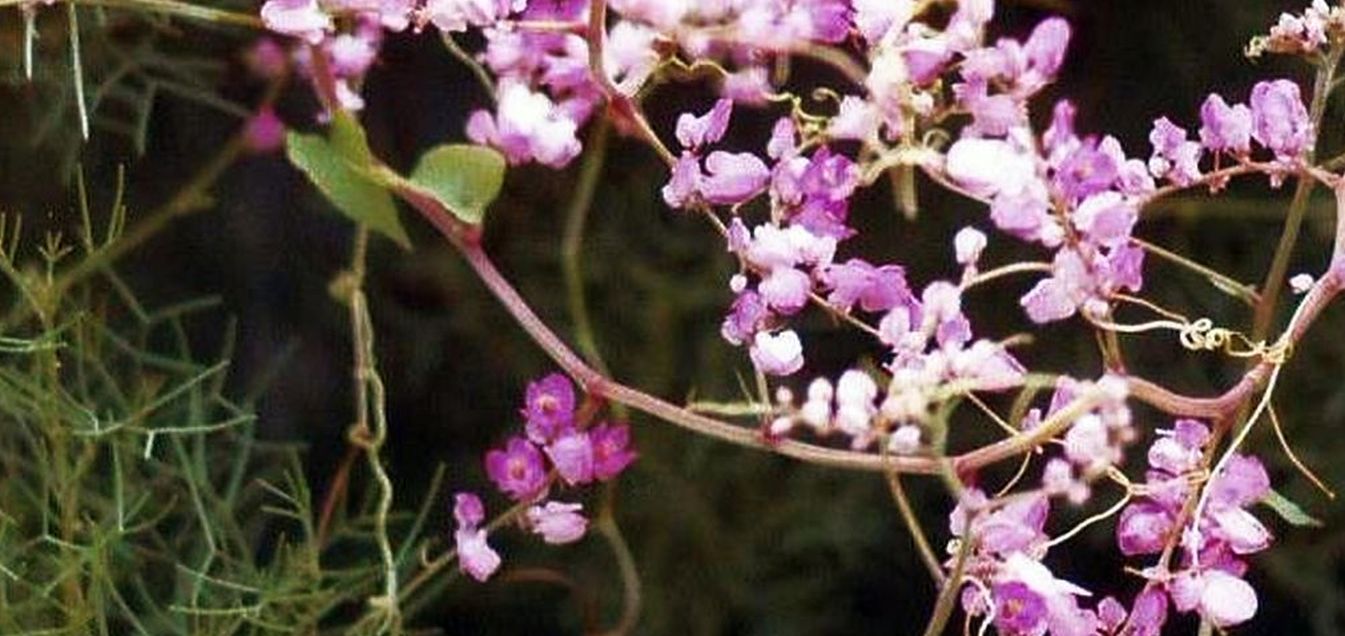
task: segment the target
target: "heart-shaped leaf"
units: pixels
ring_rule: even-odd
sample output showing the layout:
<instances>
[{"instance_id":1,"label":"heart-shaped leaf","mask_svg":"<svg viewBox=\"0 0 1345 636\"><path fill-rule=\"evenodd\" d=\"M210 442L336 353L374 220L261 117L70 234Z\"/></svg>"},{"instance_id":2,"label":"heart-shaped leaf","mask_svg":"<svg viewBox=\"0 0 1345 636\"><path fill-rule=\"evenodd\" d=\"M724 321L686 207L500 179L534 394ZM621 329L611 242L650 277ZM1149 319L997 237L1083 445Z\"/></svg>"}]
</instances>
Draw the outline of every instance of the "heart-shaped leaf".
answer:
<instances>
[{"instance_id":1,"label":"heart-shaped leaf","mask_svg":"<svg viewBox=\"0 0 1345 636\"><path fill-rule=\"evenodd\" d=\"M409 181L433 196L461 220L470 224L479 224L483 219L486 207L497 197L502 185L505 169L505 161L502 155L494 150L483 146L456 144L435 147L422 156L412 173Z\"/></svg>"},{"instance_id":2,"label":"heart-shaped leaf","mask_svg":"<svg viewBox=\"0 0 1345 636\"><path fill-rule=\"evenodd\" d=\"M396 207L390 193L369 175L374 162L363 130L354 118L344 113L338 113L333 119L329 137L291 132L287 139L287 156L292 163L301 169L326 197L346 216L388 237L403 247L410 249L410 240L399 219Z\"/></svg>"}]
</instances>

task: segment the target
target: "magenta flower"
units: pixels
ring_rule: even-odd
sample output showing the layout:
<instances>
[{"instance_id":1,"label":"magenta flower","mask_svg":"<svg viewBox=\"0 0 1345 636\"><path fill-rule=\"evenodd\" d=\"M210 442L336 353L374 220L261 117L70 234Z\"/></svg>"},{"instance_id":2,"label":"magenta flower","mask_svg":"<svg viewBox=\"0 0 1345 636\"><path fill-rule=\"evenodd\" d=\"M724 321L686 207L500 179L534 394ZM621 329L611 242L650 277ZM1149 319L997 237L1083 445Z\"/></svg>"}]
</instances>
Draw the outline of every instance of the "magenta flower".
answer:
<instances>
[{"instance_id":1,"label":"magenta flower","mask_svg":"<svg viewBox=\"0 0 1345 636\"><path fill-rule=\"evenodd\" d=\"M527 437L536 444L546 444L573 427L576 401L573 386L567 377L559 373L553 373L537 381L529 383L525 393L525 406L522 413L526 420Z\"/></svg>"},{"instance_id":2,"label":"magenta flower","mask_svg":"<svg viewBox=\"0 0 1345 636\"><path fill-rule=\"evenodd\" d=\"M1199 132L1201 143L1212 152L1222 151L1237 154L1246 154L1250 149L1250 142L1252 131L1252 112L1245 104L1228 105L1218 93L1212 93L1207 98L1200 109L1202 125Z\"/></svg>"},{"instance_id":3,"label":"magenta flower","mask_svg":"<svg viewBox=\"0 0 1345 636\"><path fill-rule=\"evenodd\" d=\"M594 464L593 457L593 448L589 433L576 431L571 431L560 436L545 449L546 454L562 479L571 486L587 483L593 479Z\"/></svg>"},{"instance_id":4,"label":"magenta flower","mask_svg":"<svg viewBox=\"0 0 1345 636\"><path fill-rule=\"evenodd\" d=\"M995 626L1003 634L1043 634L1047 626L1047 607L1044 599L1027 585L1019 581L1011 581L994 585L991 592L995 602Z\"/></svg>"},{"instance_id":5,"label":"magenta flower","mask_svg":"<svg viewBox=\"0 0 1345 636\"><path fill-rule=\"evenodd\" d=\"M465 492L455 494L454 517L459 527L466 528L478 526L484 519L484 507L479 497L473 493Z\"/></svg>"},{"instance_id":6,"label":"magenta flower","mask_svg":"<svg viewBox=\"0 0 1345 636\"><path fill-rule=\"evenodd\" d=\"M525 513L529 524L534 532L542 537L547 544L565 544L574 542L582 538L588 528L588 520L579 512L583 505L576 503L572 504L550 501L544 504L530 507Z\"/></svg>"},{"instance_id":7,"label":"magenta flower","mask_svg":"<svg viewBox=\"0 0 1345 636\"><path fill-rule=\"evenodd\" d=\"M282 122L270 106L263 108L247 121L243 134L244 142L249 151L260 154L272 152L284 146L286 129L283 120Z\"/></svg>"},{"instance_id":8,"label":"magenta flower","mask_svg":"<svg viewBox=\"0 0 1345 636\"><path fill-rule=\"evenodd\" d=\"M596 479L607 481L616 477L637 458L636 452L629 448L630 440L629 426L622 424L604 424L593 427L588 432L593 448L593 474Z\"/></svg>"},{"instance_id":9,"label":"magenta flower","mask_svg":"<svg viewBox=\"0 0 1345 636\"><path fill-rule=\"evenodd\" d=\"M1302 154L1311 147L1314 141L1314 134L1308 112L1302 101L1298 85L1291 81L1283 80L1263 81L1254 86L1250 100L1253 122L1252 134L1257 141L1270 150L1280 159L1294 158Z\"/></svg>"},{"instance_id":10,"label":"magenta flower","mask_svg":"<svg viewBox=\"0 0 1345 636\"><path fill-rule=\"evenodd\" d=\"M497 109L494 115L486 111L475 111L468 120L466 135L475 143L490 145L503 153L512 165L534 160L550 167L564 167L581 151L581 144L575 136L578 126L575 118L564 110L565 103L556 104L545 94L533 92L528 86L513 80L505 80L499 84Z\"/></svg>"},{"instance_id":11,"label":"magenta flower","mask_svg":"<svg viewBox=\"0 0 1345 636\"><path fill-rule=\"evenodd\" d=\"M516 436L509 440L504 450L497 449L487 452L485 460L487 473L500 490L516 500L531 500L541 495L546 486L546 473L541 452L525 438Z\"/></svg>"}]
</instances>

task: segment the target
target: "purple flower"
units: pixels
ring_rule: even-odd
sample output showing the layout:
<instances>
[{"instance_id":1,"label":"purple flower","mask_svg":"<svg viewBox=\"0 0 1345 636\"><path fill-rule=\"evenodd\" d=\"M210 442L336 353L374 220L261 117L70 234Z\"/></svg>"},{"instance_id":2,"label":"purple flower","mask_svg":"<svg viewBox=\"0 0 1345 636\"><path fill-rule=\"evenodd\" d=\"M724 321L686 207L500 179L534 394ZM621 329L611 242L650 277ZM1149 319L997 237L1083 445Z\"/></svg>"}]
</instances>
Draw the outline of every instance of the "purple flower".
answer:
<instances>
[{"instance_id":1,"label":"purple flower","mask_svg":"<svg viewBox=\"0 0 1345 636\"><path fill-rule=\"evenodd\" d=\"M1126 619L1127 613L1126 609L1118 600L1111 596L1108 596L1098 603L1097 609L1097 613L1099 621L1104 633L1108 634L1113 633L1121 627Z\"/></svg>"},{"instance_id":2,"label":"purple flower","mask_svg":"<svg viewBox=\"0 0 1345 636\"><path fill-rule=\"evenodd\" d=\"M587 483L593 479L593 451L590 434L573 430L560 436L545 449L546 454L562 479L571 486Z\"/></svg>"},{"instance_id":3,"label":"purple flower","mask_svg":"<svg viewBox=\"0 0 1345 636\"><path fill-rule=\"evenodd\" d=\"M485 582L499 567L502 560L498 553L487 544L487 531L482 528L464 528L456 531L454 536L460 568L479 582Z\"/></svg>"},{"instance_id":4,"label":"purple flower","mask_svg":"<svg viewBox=\"0 0 1345 636\"><path fill-rule=\"evenodd\" d=\"M1160 587L1147 587L1135 598L1130 616L1130 623L1135 632L1135 636L1159 636L1166 621L1168 609L1168 597Z\"/></svg>"},{"instance_id":5,"label":"purple flower","mask_svg":"<svg viewBox=\"0 0 1345 636\"><path fill-rule=\"evenodd\" d=\"M719 99L710 111L698 118L690 113L683 113L677 118L675 133L676 137L684 148L697 149L719 141L725 134L732 110L733 102L727 99Z\"/></svg>"},{"instance_id":6,"label":"purple flower","mask_svg":"<svg viewBox=\"0 0 1345 636\"><path fill-rule=\"evenodd\" d=\"M1213 507L1225 506L1238 507L1245 507L1263 499L1270 491L1269 478L1262 463L1254 457L1238 454L1230 458L1223 471L1214 477L1210 485L1209 504Z\"/></svg>"},{"instance_id":7,"label":"purple flower","mask_svg":"<svg viewBox=\"0 0 1345 636\"><path fill-rule=\"evenodd\" d=\"M546 444L574 426L575 398L573 386L567 377L560 373L552 373L539 380L529 383L525 393L525 406L522 413L526 420L526 429L529 440L537 444Z\"/></svg>"},{"instance_id":8,"label":"purple flower","mask_svg":"<svg viewBox=\"0 0 1345 636\"><path fill-rule=\"evenodd\" d=\"M1061 18L1053 17L1043 21L1036 26L1023 47L1028 60L1030 70L1036 73L1043 81L1055 76L1062 64L1071 35L1069 24Z\"/></svg>"},{"instance_id":9,"label":"purple flower","mask_svg":"<svg viewBox=\"0 0 1345 636\"><path fill-rule=\"evenodd\" d=\"M964 138L955 143L948 151L946 169L950 177L975 195L990 197L999 194L1012 195L1020 193L1027 189L1030 183L1037 180L1035 158L1006 141L993 139Z\"/></svg>"},{"instance_id":10,"label":"purple flower","mask_svg":"<svg viewBox=\"0 0 1345 636\"><path fill-rule=\"evenodd\" d=\"M582 538L588 528L588 520L579 512L583 505L576 503L572 504L550 501L542 505L530 507L526 512L527 519L534 532L542 537L547 544L565 544L574 542Z\"/></svg>"},{"instance_id":11,"label":"purple flower","mask_svg":"<svg viewBox=\"0 0 1345 636\"><path fill-rule=\"evenodd\" d=\"M995 602L995 627L1003 634L1044 634L1047 624L1047 608L1045 600L1026 584L1019 581L1011 581L997 584L990 589Z\"/></svg>"},{"instance_id":12,"label":"purple flower","mask_svg":"<svg viewBox=\"0 0 1345 636\"><path fill-rule=\"evenodd\" d=\"M1198 165L1202 149L1199 143L1187 140L1186 130L1173 124L1166 116L1155 120L1149 139L1153 147L1153 153L1148 164L1150 173L1157 177L1164 177L1181 186L1188 185L1200 177L1200 171Z\"/></svg>"},{"instance_id":13,"label":"purple flower","mask_svg":"<svg viewBox=\"0 0 1345 636\"><path fill-rule=\"evenodd\" d=\"M546 486L546 471L544 467L542 453L524 437L517 436L508 440L505 450L495 449L488 452L485 459L487 474L494 481L498 488L515 500L531 500L541 495Z\"/></svg>"},{"instance_id":14,"label":"purple flower","mask_svg":"<svg viewBox=\"0 0 1345 636\"><path fill-rule=\"evenodd\" d=\"M611 480L617 476L638 457L636 452L629 448L630 438L629 427L624 424L609 424L605 423L594 427L588 431L593 449L593 470L595 478L604 481Z\"/></svg>"},{"instance_id":15,"label":"purple flower","mask_svg":"<svg viewBox=\"0 0 1345 636\"><path fill-rule=\"evenodd\" d=\"M260 16L266 27L275 32L300 38L311 44L319 44L333 27L332 19L321 8L316 0L266 0L261 9Z\"/></svg>"},{"instance_id":16,"label":"purple flower","mask_svg":"<svg viewBox=\"0 0 1345 636\"><path fill-rule=\"evenodd\" d=\"M822 270L821 279L824 286L831 290L827 298L829 304L847 313L857 302L863 311L880 312L889 310L900 304L910 304L913 300L913 296L907 284L904 269L896 265L886 265L876 267L861 259L855 258L843 264L829 265Z\"/></svg>"},{"instance_id":17,"label":"purple flower","mask_svg":"<svg viewBox=\"0 0 1345 636\"><path fill-rule=\"evenodd\" d=\"M982 232L972 227L964 227L954 236L954 248L956 262L961 265L974 267L986 245L988 241L987 236Z\"/></svg>"},{"instance_id":18,"label":"purple flower","mask_svg":"<svg viewBox=\"0 0 1345 636\"><path fill-rule=\"evenodd\" d=\"M703 175L700 168L699 160L692 152L683 152L671 169L669 181L661 190L662 198L673 209L687 208L700 191Z\"/></svg>"},{"instance_id":19,"label":"purple flower","mask_svg":"<svg viewBox=\"0 0 1345 636\"><path fill-rule=\"evenodd\" d=\"M1138 211L1135 205L1115 191L1107 191L1085 198L1074 211L1072 217L1073 224L1094 243L1110 247L1128 243L1134 226L1138 219Z\"/></svg>"},{"instance_id":20,"label":"purple flower","mask_svg":"<svg viewBox=\"0 0 1345 636\"><path fill-rule=\"evenodd\" d=\"M745 290L737 296L731 306L730 311L722 323L720 333L725 340L735 345L741 345L752 341L756 333L763 328L771 315L760 295L752 290Z\"/></svg>"},{"instance_id":21,"label":"purple flower","mask_svg":"<svg viewBox=\"0 0 1345 636\"><path fill-rule=\"evenodd\" d=\"M1114 157L1099 150L1095 142L1085 142L1068 155L1056 171L1054 181L1059 192L1071 201L1079 201L1110 188L1117 181L1120 167Z\"/></svg>"},{"instance_id":22,"label":"purple flower","mask_svg":"<svg viewBox=\"0 0 1345 636\"><path fill-rule=\"evenodd\" d=\"M1199 132L1201 143L1212 152L1224 151L1236 154L1246 154L1250 149L1250 140L1252 132L1252 113L1245 104L1228 105L1222 97L1216 93L1211 93L1200 108L1202 125Z\"/></svg>"},{"instance_id":23,"label":"purple flower","mask_svg":"<svg viewBox=\"0 0 1345 636\"><path fill-rule=\"evenodd\" d=\"M455 493L454 516L459 528L469 528L477 526L484 520L484 507L479 497L473 493L465 492Z\"/></svg>"},{"instance_id":24,"label":"purple flower","mask_svg":"<svg viewBox=\"0 0 1345 636\"><path fill-rule=\"evenodd\" d=\"M1251 99L1253 126L1252 134L1257 141L1274 152L1277 158L1284 159L1297 157L1309 149L1314 141L1314 134L1308 112L1302 101L1298 85L1291 81L1283 80L1263 81L1254 86Z\"/></svg>"},{"instance_id":25,"label":"purple flower","mask_svg":"<svg viewBox=\"0 0 1345 636\"><path fill-rule=\"evenodd\" d=\"M714 151L706 159L705 166L708 173L702 180L701 189L706 201L712 204L727 205L742 203L764 191L770 179L770 171L760 159L749 153L729 153L721 151Z\"/></svg>"},{"instance_id":26,"label":"purple flower","mask_svg":"<svg viewBox=\"0 0 1345 636\"><path fill-rule=\"evenodd\" d=\"M1174 520L1167 510L1153 502L1141 501L1128 506L1122 511L1117 524L1117 542L1122 553L1128 556L1158 553L1162 551L1173 529Z\"/></svg>"}]
</instances>

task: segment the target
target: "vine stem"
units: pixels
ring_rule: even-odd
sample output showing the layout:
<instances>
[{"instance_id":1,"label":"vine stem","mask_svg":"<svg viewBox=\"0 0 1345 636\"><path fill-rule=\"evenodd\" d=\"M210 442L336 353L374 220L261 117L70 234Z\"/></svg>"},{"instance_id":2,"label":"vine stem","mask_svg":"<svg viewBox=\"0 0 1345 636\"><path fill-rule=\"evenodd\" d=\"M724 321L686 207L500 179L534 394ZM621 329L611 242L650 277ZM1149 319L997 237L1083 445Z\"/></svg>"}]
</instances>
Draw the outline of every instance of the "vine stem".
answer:
<instances>
[{"instance_id":1,"label":"vine stem","mask_svg":"<svg viewBox=\"0 0 1345 636\"><path fill-rule=\"evenodd\" d=\"M1263 339L1269 331L1279 297L1284 285L1290 258L1295 247L1311 193L1316 184L1316 180L1303 173L1298 181L1278 244L1264 282L1260 301L1257 305L1254 317L1252 336L1253 341ZM1329 96L1328 85L1335 73L1341 54L1340 50L1332 50L1323 60L1316 72L1309 114L1314 134L1318 131ZM1305 166L1312 165L1316 149L1310 146L1302 160Z\"/></svg>"},{"instance_id":2,"label":"vine stem","mask_svg":"<svg viewBox=\"0 0 1345 636\"><path fill-rule=\"evenodd\" d=\"M705 436L741 446L772 452L810 463L852 470L882 472L890 469L903 473L938 475L946 472L949 463L955 472L966 472L1018 455L1039 445L1068 428L1075 420L1096 406L1104 398L1096 392L1087 392L1053 414L1030 433L1004 439L951 458L918 456L886 457L879 454L829 448L792 440L767 440L757 431L705 416L613 380L591 367L547 326L497 268L481 245L480 228L461 223L439 202L408 188L394 186L393 191L415 209L455 247L490 291L539 347L587 392L595 397L619 403Z\"/></svg>"}]
</instances>

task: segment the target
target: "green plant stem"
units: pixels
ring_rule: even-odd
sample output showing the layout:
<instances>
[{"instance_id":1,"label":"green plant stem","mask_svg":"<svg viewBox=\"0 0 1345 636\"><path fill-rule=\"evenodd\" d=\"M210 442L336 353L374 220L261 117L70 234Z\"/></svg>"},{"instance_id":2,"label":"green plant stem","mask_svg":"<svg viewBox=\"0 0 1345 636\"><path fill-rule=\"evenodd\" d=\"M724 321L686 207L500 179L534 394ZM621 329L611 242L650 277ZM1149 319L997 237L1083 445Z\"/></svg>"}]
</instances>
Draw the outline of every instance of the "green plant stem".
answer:
<instances>
[{"instance_id":1,"label":"green plant stem","mask_svg":"<svg viewBox=\"0 0 1345 636\"><path fill-rule=\"evenodd\" d=\"M608 543L611 548L622 583L623 597L622 612L616 625L602 632L600 636L623 636L632 632L637 624L641 613L642 601L642 584L633 555L616 521L614 508L615 492L615 483L605 484L602 509L595 524L597 530Z\"/></svg>"},{"instance_id":2,"label":"green plant stem","mask_svg":"<svg viewBox=\"0 0 1345 636\"><path fill-rule=\"evenodd\" d=\"M888 485L899 512L909 531L923 563L930 573L937 586L943 586L946 581L946 576L940 563L928 540L918 517L909 499L901 482L899 474L893 471L887 471L886 476Z\"/></svg>"},{"instance_id":3,"label":"green plant stem","mask_svg":"<svg viewBox=\"0 0 1345 636\"><path fill-rule=\"evenodd\" d=\"M371 607L382 614L382 625L395 633L400 632L400 616L398 600L398 576L395 557L388 534L388 516L391 512L394 490L380 457L387 435L384 385L377 371L374 350L374 334L363 289L366 268L369 228L361 223L356 230L351 267L339 283L347 297L352 328L354 360L355 421L350 439L365 451L369 468L378 486L379 496L375 516L374 532L383 564L384 589L382 596L369 599Z\"/></svg>"},{"instance_id":4,"label":"green plant stem","mask_svg":"<svg viewBox=\"0 0 1345 636\"><path fill-rule=\"evenodd\" d=\"M940 636L943 632L954 610L965 571L966 564L973 550L976 540L974 536L964 536L961 541L951 575L944 582L932 613L931 618L924 632L924 636ZM967 528L973 527L972 523L968 522Z\"/></svg>"},{"instance_id":5,"label":"green plant stem","mask_svg":"<svg viewBox=\"0 0 1345 636\"><path fill-rule=\"evenodd\" d=\"M1316 180L1304 172L1299 176L1279 241L1262 286L1261 296L1255 310L1251 340L1256 341L1265 339L1271 326L1293 252ZM1322 61L1317 69L1309 113L1313 131L1320 131L1320 126L1329 96L1328 85L1333 77L1342 52L1333 49ZM1316 148L1309 147L1302 158L1304 165L1312 166Z\"/></svg>"},{"instance_id":6,"label":"green plant stem","mask_svg":"<svg viewBox=\"0 0 1345 636\"><path fill-rule=\"evenodd\" d=\"M568 206L561 248L562 269L566 287L569 312L574 323L575 337L578 348L588 362L605 375L609 373L596 342L584 288L582 257L582 246L588 215L593 203L598 182L605 164L606 149L610 126L606 117L601 117L594 125L585 144L587 153L580 169L579 180Z\"/></svg>"}]
</instances>

